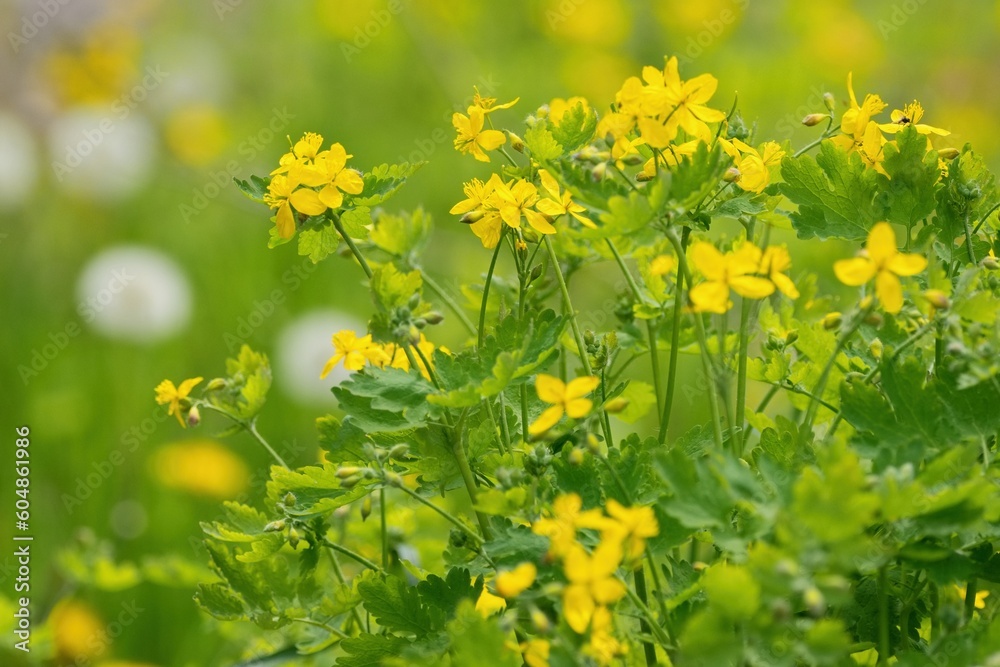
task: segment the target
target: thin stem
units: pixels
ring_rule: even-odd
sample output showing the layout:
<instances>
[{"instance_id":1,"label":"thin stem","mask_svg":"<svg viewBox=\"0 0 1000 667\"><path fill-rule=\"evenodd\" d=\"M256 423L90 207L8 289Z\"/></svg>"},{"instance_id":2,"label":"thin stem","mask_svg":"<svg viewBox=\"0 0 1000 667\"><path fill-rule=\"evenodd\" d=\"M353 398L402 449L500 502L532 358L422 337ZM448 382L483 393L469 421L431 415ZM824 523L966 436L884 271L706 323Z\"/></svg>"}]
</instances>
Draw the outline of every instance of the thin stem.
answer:
<instances>
[{"instance_id":1,"label":"thin stem","mask_svg":"<svg viewBox=\"0 0 1000 667\"><path fill-rule=\"evenodd\" d=\"M965 593L963 617L963 623L967 624L972 620L975 609L975 605L977 596L977 578L971 577L968 581L966 586Z\"/></svg>"},{"instance_id":2,"label":"thin stem","mask_svg":"<svg viewBox=\"0 0 1000 667\"><path fill-rule=\"evenodd\" d=\"M476 329L474 325L457 302L435 281L428 275L426 271L421 270L423 281L445 304L449 309L453 311L463 325L471 335L476 335Z\"/></svg>"},{"instance_id":3,"label":"thin stem","mask_svg":"<svg viewBox=\"0 0 1000 667\"><path fill-rule=\"evenodd\" d=\"M274 459L279 465L287 469L289 467L280 455L275 451L261 434L256 430L256 418L248 420L244 420L221 408L207 401L199 401L197 404L202 407L225 416L246 431L257 440Z\"/></svg>"},{"instance_id":4,"label":"thin stem","mask_svg":"<svg viewBox=\"0 0 1000 667\"><path fill-rule=\"evenodd\" d=\"M991 208L980 220L972 231L973 235L977 233L989 217L991 215L1000 207L1000 202Z\"/></svg>"},{"instance_id":5,"label":"thin stem","mask_svg":"<svg viewBox=\"0 0 1000 667\"><path fill-rule=\"evenodd\" d=\"M966 241L967 252L971 263L975 264L977 262L972 244L972 232L970 228L969 212L967 210L963 220L964 230Z\"/></svg>"},{"instance_id":6,"label":"thin stem","mask_svg":"<svg viewBox=\"0 0 1000 667\"><path fill-rule=\"evenodd\" d=\"M547 234L544 241L551 260L563 300L564 310L569 319L574 338L585 374L589 376L593 375L583 338L571 300L567 284L550 238ZM613 446L611 435L602 419L602 428L608 446Z\"/></svg>"},{"instance_id":7,"label":"thin stem","mask_svg":"<svg viewBox=\"0 0 1000 667\"><path fill-rule=\"evenodd\" d=\"M729 384L729 372L727 358L728 314L721 314L719 318L718 336L719 352L719 363L716 374L725 419L730 439L731 446L735 445L734 423L729 400L731 394Z\"/></svg>"},{"instance_id":8,"label":"thin stem","mask_svg":"<svg viewBox=\"0 0 1000 667\"><path fill-rule=\"evenodd\" d=\"M501 431L505 446L508 453L512 452L512 443L509 431L509 425L507 421L505 400L503 392L502 390L499 394L500 424Z\"/></svg>"},{"instance_id":9,"label":"thin stem","mask_svg":"<svg viewBox=\"0 0 1000 667\"><path fill-rule=\"evenodd\" d=\"M482 348L485 336L485 323L488 299L491 287L494 272L502 242L498 241L489 266L485 282L483 295L480 309L477 347Z\"/></svg>"},{"instance_id":10,"label":"thin stem","mask_svg":"<svg viewBox=\"0 0 1000 667\"><path fill-rule=\"evenodd\" d=\"M670 420L675 389L678 361L679 335L683 303L683 297L684 275L679 272L677 277L673 310L670 352L666 393L660 425L659 443L665 445ZM680 247L682 253L686 247L689 236L689 228L684 228L681 239Z\"/></svg>"},{"instance_id":11,"label":"thin stem","mask_svg":"<svg viewBox=\"0 0 1000 667\"><path fill-rule=\"evenodd\" d=\"M495 429L499 432L497 439L499 446L499 450L501 455L507 454L510 450L509 436L506 431L506 424L504 420L502 428L496 417L492 408L492 404L488 398L483 398L482 403L487 413L490 420L493 424Z\"/></svg>"},{"instance_id":12,"label":"thin stem","mask_svg":"<svg viewBox=\"0 0 1000 667\"><path fill-rule=\"evenodd\" d=\"M803 426L811 428L819 407L818 399L822 397L830 374L838 356L843 350L851 336L855 333L872 309L871 305L856 316L849 328L843 331L836 344L835 349L825 365L814 389L803 420Z\"/></svg>"},{"instance_id":13,"label":"thin stem","mask_svg":"<svg viewBox=\"0 0 1000 667\"><path fill-rule=\"evenodd\" d=\"M339 629L309 618L289 618L290 621L301 623L322 629L342 639L348 638L348 635Z\"/></svg>"},{"instance_id":14,"label":"thin stem","mask_svg":"<svg viewBox=\"0 0 1000 667\"><path fill-rule=\"evenodd\" d=\"M639 567L633 571L633 579L637 597L648 610L647 593L643 566L640 561ZM651 643L647 641L643 641L643 646L646 664L651 667L656 665L658 661L656 655L655 646ZM645 634L651 634L652 629L649 620L644 616L640 618L640 630Z\"/></svg>"},{"instance_id":15,"label":"thin stem","mask_svg":"<svg viewBox=\"0 0 1000 667\"><path fill-rule=\"evenodd\" d=\"M700 315L696 313L693 318L695 325L696 334L700 348L703 370L709 389L709 404L714 438L717 448L721 452L723 448L723 438L721 430L719 405L712 367L708 349L704 325ZM678 256L678 264L680 271L689 285L693 284L692 276L688 267L683 247L673 228L667 228L667 236L673 245Z\"/></svg>"},{"instance_id":16,"label":"thin stem","mask_svg":"<svg viewBox=\"0 0 1000 667\"><path fill-rule=\"evenodd\" d=\"M321 543L332 550L340 553L354 560L365 567L381 574L384 574L384 570L378 565L370 560L348 548L342 546L323 538Z\"/></svg>"},{"instance_id":17,"label":"thin stem","mask_svg":"<svg viewBox=\"0 0 1000 667\"><path fill-rule=\"evenodd\" d=\"M473 539L477 545L481 545L485 540L477 532L446 510L434 503L421 496L417 493L404 485L396 487L422 504L433 510L458 528L469 537Z\"/></svg>"},{"instance_id":18,"label":"thin stem","mask_svg":"<svg viewBox=\"0 0 1000 667\"><path fill-rule=\"evenodd\" d=\"M650 609L644 604L635 591L625 582L619 578L619 581L624 585L627 594L630 599L637 608L642 616L646 619L650 626L653 635L661 645L665 647L670 645L670 639L665 634L662 628L656 621Z\"/></svg>"},{"instance_id":19,"label":"thin stem","mask_svg":"<svg viewBox=\"0 0 1000 667\"><path fill-rule=\"evenodd\" d=\"M335 214L330 216L334 226L352 252L364 271L367 277L371 280L373 273L365 258L349 235L345 232L339 217Z\"/></svg>"},{"instance_id":20,"label":"thin stem","mask_svg":"<svg viewBox=\"0 0 1000 667\"><path fill-rule=\"evenodd\" d=\"M345 585L348 583L335 553L332 549L324 552L329 557L335 577L340 584ZM360 614L356 606L351 609L352 617L360 632L364 627Z\"/></svg>"},{"instance_id":21,"label":"thin stem","mask_svg":"<svg viewBox=\"0 0 1000 667\"><path fill-rule=\"evenodd\" d=\"M389 563L388 528L387 523L386 498L385 489L383 486L379 491L380 513L380 520L381 524L380 528L382 548L382 568L387 570Z\"/></svg>"},{"instance_id":22,"label":"thin stem","mask_svg":"<svg viewBox=\"0 0 1000 667\"><path fill-rule=\"evenodd\" d=\"M746 407L746 392L748 365L749 329L750 316L753 304L750 299L741 296L741 306L737 379L736 420L739 425L739 432L735 434L735 450L737 457L742 457L746 439L744 427ZM747 237L752 243L755 223L752 218L747 227Z\"/></svg>"}]
</instances>

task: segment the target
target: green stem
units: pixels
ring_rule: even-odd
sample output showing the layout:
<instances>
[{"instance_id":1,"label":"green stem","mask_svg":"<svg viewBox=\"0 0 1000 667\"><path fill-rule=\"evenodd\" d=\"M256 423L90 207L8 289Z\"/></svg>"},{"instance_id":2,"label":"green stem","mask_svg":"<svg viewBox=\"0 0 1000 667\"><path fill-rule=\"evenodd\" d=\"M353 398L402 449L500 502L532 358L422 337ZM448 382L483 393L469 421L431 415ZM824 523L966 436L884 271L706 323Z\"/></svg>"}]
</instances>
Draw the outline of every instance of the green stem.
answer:
<instances>
[{"instance_id":1,"label":"green stem","mask_svg":"<svg viewBox=\"0 0 1000 667\"><path fill-rule=\"evenodd\" d=\"M887 566L883 565L879 570L878 575L878 601L878 665L888 665L890 650L890 635L888 605L888 577Z\"/></svg>"},{"instance_id":2,"label":"green stem","mask_svg":"<svg viewBox=\"0 0 1000 667\"><path fill-rule=\"evenodd\" d=\"M505 420L502 424L497 419L492 408L492 405L489 399L483 397L482 402L490 420L499 434L497 438L500 454L503 455L510 452L509 434L507 432Z\"/></svg>"},{"instance_id":3,"label":"green stem","mask_svg":"<svg viewBox=\"0 0 1000 667\"><path fill-rule=\"evenodd\" d=\"M619 581L624 585L627 595L648 623L653 635L661 645L665 647L670 646L670 639L665 634L662 628L657 622L651 611L638 596L636 592L625 582L619 578Z\"/></svg>"},{"instance_id":4,"label":"green stem","mask_svg":"<svg viewBox=\"0 0 1000 667\"><path fill-rule=\"evenodd\" d=\"M592 376L593 374L583 338L571 300L567 284L550 238L547 234L544 240L557 280L563 300L564 310L569 319L575 342L585 375ZM614 445L609 432L602 417L601 421L605 439L609 447Z\"/></svg>"},{"instance_id":5,"label":"green stem","mask_svg":"<svg viewBox=\"0 0 1000 667\"><path fill-rule=\"evenodd\" d=\"M481 545L485 540L478 533L452 514L443 508L421 496L417 493L404 485L396 487L422 504L433 510L458 528L469 537L475 541L477 545Z\"/></svg>"},{"instance_id":6,"label":"green stem","mask_svg":"<svg viewBox=\"0 0 1000 667\"><path fill-rule=\"evenodd\" d=\"M735 444L734 422L729 401L731 393L729 383L729 367L727 359L728 314L721 314L719 318L718 336L719 352L719 363L716 374L723 410L731 445L736 453Z\"/></svg>"},{"instance_id":7,"label":"green stem","mask_svg":"<svg viewBox=\"0 0 1000 667\"><path fill-rule=\"evenodd\" d=\"M666 394L662 416L660 420L661 427L659 437L660 445L665 444L671 416L676 380L678 361L679 334L683 304L683 296L684 276L679 271L676 283L672 319L671 342ZM682 251L686 248L689 235L689 228L684 227L680 243Z\"/></svg>"},{"instance_id":8,"label":"green stem","mask_svg":"<svg viewBox=\"0 0 1000 667\"><path fill-rule=\"evenodd\" d=\"M633 578L635 589L637 596L644 606L648 609L647 594L645 578L643 567L640 561L639 567L633 571ZM652 643L643 640L643 646L646 664L651 667L655 666L657 662L655 647ZM644 616L640 618L640 629L643 634L652 634L652 629L649 620Z\"/></svg>"},{"instance_id":9,"label":"green stem","mask_svg":"<svg viewBox=\"0 0 1000 667\"><path fill-rule=\"evenodd\" d=\"M289 618L289 621L301 623L322 629L342 639L348 638L348 635L339 629L328 625L324 623L307 618Z\"/></svg>"},{"instance_id":10,"label":"green stem","mask_svg":"<svg viewBox=\"0 0 1000 667\"><path fill-rule=\"evenodd\" d=\"M372 278L373 273L365 258L349 235L345 231L340 220L339 216L334 214L330 216L335 228L348 246L361 266L368 278Z\"/></svg>"},{"instance_id":11,"label":"green stem","mask_svg":"<svg viewBox=\"0 0 1000 667\"><path fill-rule=\"evenodd\" d=\"M507 421L505 399L502 390L499 394L500 423L501 431L506 449L508 453L512 452L512 443L509 431L509 425Z\"/></svg>"},{"instance_id":12,"label":"green stem","mask_svg":"<svg viewBox=\"0 0 1000 667\"><path fill-rule=\"evenodd\" d=\"M963 220L964 230L966 241L967 252L971 263L975 264L977 262L972 244L972 232L970 226L969 213L967 210Z\"/></svg>"},{"instance_id":13,"label":"green stem","mask_svg":"<svg viewBox=\"0 0 1000 667\"><path fill-rule=\"evenodd\" d=\"M831 371L836 362L837 358L850 339L873 308L870 306L858 314L850 326L838 338L835 349L825 365L814 389L804 417L802 425L811 429L814 420L818 411L819 405L818 399L822 396Z\"/></svg>"},{"instance_id":14,"label":"green stem","mask_svg":"<svg viewBox=\"0 0 1000 667\"><path fill-rule=\"evenodd\" d=\"M519 391L521 418L522 441L526 444L529 440L528 425L528 391L526 382L520 385Z\"/></svg>"},{"instance_id":15,"label":"green stem","mask_svg":"<svg viewBox=\"0 0 1000 667\"><path fill-rule=\"evenodd\" d=\"M338 582L343 585L349 585L338 560L335 551L331 549L325 552L328 556L330 560L334 575ZM352 617L359 631L363 631L364 625L362 621L361 616L356 606L351 609Z\"/></svg>"},{"instance_id":16,"label":"green stem","mask_svg":"<svg viewBox=\"0 0 1000 667\"><path fill-rule=\"evenodd\" d=\"M972 231L973 235L977 233L988 218L993 213L1000 207L1000 202L991 208L980 220Z\"/></svg>"},{"instance_id":17,"label":"green stem","mask_svg":"<svg viewBox=\"0 0 1000 667\"><path fill-rule=\"evenodd\" d=\"M736 420L739 425L739 432L735 434L735 449L737 457L742 457L746 439L744 427L746 407L746 391L748 366L749 328L750 315L753 305L751 300L745 297L741 297L741 306L737 379ZM747 227L747 238L753 243L755 222L752 218Z\"/></svg>"},{"instance_id":18,"label":"green stem","mask_svg":"<svg viewBox=\"0 0 1000 667\"><path fill-rule=\"evenodd\" d=\"M350 549L329 541L323 537L322 544L332 550L340 553L354 560L365 567L381 574L384 574L384 570L375 563Z\"/></svg>"},{"instance_id":19,"label":"green stem","mask_svg":"<svg viewBox=\"0 0 1000 667\"><path fill-rule=\"evenodd\" d=\"M385 494L385 487L379 489L380 515L381 526L380 527L382 547L382 565L383 569L387 569L389 564L389 554L388 537L387 518Z\"/></svg>"},{"instance_id":20,"label":"green stem","mask_svg":"<svg viewBox=\"0 0 1000 667\"><path fill-rule=\"evenodd\" d=\"M429 287L445 304L449 309L453 311L463 325L471 335L476 335L476 329L474 325L457 302L437 283L426 273L426 271L421 270L423 283Z\"/></svg>"},{"instance_id":21,"label":"green stem","mask_svg":"<svg viewBox=\"0 0 1000 667\"><path fill-rule=\"evenodd\" d=\"M697 339L700 347L703 370L709 390L709 404L714 438L717 448L721 452L725 444L722 436L716 383L713 376L713 371L709 354L704 326L701 316L696 313L693 317ZM667 228L667 236L673 245L678 256L679 269L688 285L694 284L688 267L683 247L673 228Z\"/></svg>"},{"instance_id":22,"label":"green stem","mask_svg":"<svg viewBox=\"0 0 1000 667\"><path fill-rule=\"evenodd\" d=\"M482 348L485 336L485 325L487 306L494 271L502 243L498 241L489 266L485 282L483 296L480 309L477 347Z\"/></svg>"},{"instance_id":23,"label":"green stem","mask_svg":"<svg viewBox=\"0 0 1000 667\"><path fill-rule=\"evenodd\" d=\"M249 420L242 419L224 409L218 407L207 401L198 401L197 405L201 407L225 416L250 434L272 457L281 467L290 468L280 455L273 449L262 435L256 430L256 417Z\"/></svg>"},{"instance_id":24,"label":"green stem","mask_svg":"<svg viewBox=\"0 0 1000 667\"><path fill-rule=\"evenodd\" d=\"M976 577L971 577L968 581L966 586L964 603L963 624L967 624L972 620L975 609L975 605L977 594L978 583Z\"/></svg>"}]
</instances>

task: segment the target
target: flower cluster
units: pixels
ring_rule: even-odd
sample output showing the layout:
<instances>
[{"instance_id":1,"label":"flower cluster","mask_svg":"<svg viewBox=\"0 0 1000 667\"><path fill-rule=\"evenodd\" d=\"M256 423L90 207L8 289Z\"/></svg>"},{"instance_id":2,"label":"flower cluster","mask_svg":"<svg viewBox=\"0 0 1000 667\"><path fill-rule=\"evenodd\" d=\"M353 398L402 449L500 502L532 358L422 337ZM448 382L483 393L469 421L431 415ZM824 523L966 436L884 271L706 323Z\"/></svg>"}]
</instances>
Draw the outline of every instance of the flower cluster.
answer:
<instances>
[{"instance_id":1,"label":"flower cluster","mask_svg":"<svg viewBox=\"0 0 1000 667\"><path fill-rule=\"evenodd\" d=\"M321 150L324 137L315 133L306 133L279 161L279 167L271 172L271 179L263 201L272 209L277 209L276 222L278 235L283 239L291 239L296 229L294 213L312 216L323 215L328 209L335 210L342 206L344 193L356 195L363 191L364 183L360 173L345 166L347 161L351 157L340 143L333 143L328 150Z\"/></svg>"},{"instance_id":2,"label":"flower cluster","mask_svg":"<svg viewBox=\"0 0 1000 667\"><path fill-rule=\"evenodd\" d=\"M908 126L913 126L920 134L928 136L928 148L931 148L929 135L947 136L951 133L946 130L920 123L924 112L922 106L916 101L892 112L889 123L879 123L873 118L883 112L887 106L878 94L868 94L859 105L853 86L852 75L849 75L847 85L851 104L841 117L840 133L831 139L841 148L849 152L857 152L867 165L887 176L882 164L884 157L884 146L891 141L884 135L893 135Z\"/></svg>"},{"instance_id":3,"label":"flower cluster","mask_svg":"<svg viewBox=\"0 0 1000 667\"><path fill-rule=\"evenodd\" d=\"M800 295L793 282L785 273L792 265L787 249L781 246L770 246L763 251L753 243L746 241L724 255L711 243L700 241L693 244L689 252L692 263L705 279L690 289L689 296L694 312L726 313L733 305L729 295L734 291L743 298L762 299L774 293L776 288L789 298L795 299Z\"/></svg>"},{"instance_id":4,"label":"flower cluster","mask_svg":"<svg viewBox=\"0 0 1000 667\"><path fill-rule=\"evenodd\" d=\"M535 184L523 178L504 182L496 173L485 182L475 178L464 184L463 188L466 198L452 207L449 213L462 216L461 221L470 224L472 230L486 248L494 248L499 242L504 226L520 231L522 218L538 233L544 235L557 233L552 221L563 215L569 215L588 227L595 227L594 223L584 216L586 209L572 200L570 193L561 189L557 180L545 169L538 170L542 188L541 194Z\"/></svg>"},{"instance_id":5,"label":"flower cluster","mask_svg":"<svg viewBox=\"0 0 1000 667\"><path fill-rule=\"evenodd\" d=\"M423 376L429 380L430 372L424 362L425 358L429 364L435 349L446 353L450 351L444 346L437 347L421 333L417 342L409 347L393 343L382 344L374 341L369 333L359 338L353 330L343 330L332 335L332 344L335 351L322 369L320 377L324 378L341 362L345 369L352 372L362 370L368 363L378 368L390 367L408 371L412 366L408 347L416 351L414 358L417 366Z\"/></svg>"},{"instance_id":6,"label":"flower cluster","mask_svg":"<svg viewBox=\"0 0 1000 667\"><path fill-rule=\"evenodd\" d=\"M549 557L561 562L566 584L562 592L563 615L570 628L578 634L589 633L588 653L600 664L608 664L625 651L625 647L613 636L611 607L626 595L626 586L617 573L623 566L630 567L639 562L645 549L646 539L657 536L660 530L650 507L626 507L612 499L607 502L606 514L597 509L582 510L582 500L577 494L566 494L554 499L551 516L538 519L532 526L532 531L550 540ZM597 545L590 551L579 538L579 530L599 535Z\"/></svg>"}]
</instances>

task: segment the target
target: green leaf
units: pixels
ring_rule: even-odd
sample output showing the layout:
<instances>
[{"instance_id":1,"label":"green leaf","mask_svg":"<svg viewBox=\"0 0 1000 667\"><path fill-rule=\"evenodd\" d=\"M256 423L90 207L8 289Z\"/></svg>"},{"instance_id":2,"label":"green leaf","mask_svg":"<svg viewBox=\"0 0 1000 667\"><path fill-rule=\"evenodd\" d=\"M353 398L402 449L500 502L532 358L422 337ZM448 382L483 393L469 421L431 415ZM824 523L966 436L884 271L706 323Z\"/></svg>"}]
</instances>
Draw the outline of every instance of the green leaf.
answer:
<instances>
[{"instance_id":1,"label":"green leaf","mask_svg":"<svg viewBox=\"0 0 1000 667\"><path fill-rule=\"evenodd\" d=\"M748 192L744 192L720 203L713 209L708 210L707 213L712 217L721 217L738 218L743 215L755 215L765 210L764 197Z\"/></svg>"},{"instance_id":2,"label":"green leaf","mask_svg":"<svg viewBox=\"0 0 1000 667\"><path fill-rule=\"evenodd\" d=\"M471 601L474 605L484 589L484 579L480 575L474 582L467 568L453 568L448 571L445 579L433 574L417 584L417 589L424 603L434 606L445 612L448 616L452 616L463 601Z\"/></svg>"},{"instance_id":3,"label":"green leaf","mask_svg":"<svg viewBox=\"0 0 1000 667\"><path fill-rule=\"evenodd\" d=\"M379 306L387 312L394 308L406 306L414 294L420 293L422 286L422 276L418 269L403 274L393 263L386 263L373 270L371 285Z\"/></svg>"},{"instance_id":4,"label":"green leaf","mask_svg":"<svg viewBox=\"0 0 1000 667\"><path fill-rule=\"evenodd\" d=\"M346 210L340 215L340 222L346 234L353 239L367 239L369 235L369 227L372 223L370 209L366 206L358 206L358 207Z\"/></svg>"},{"instance_id":5,"label":"green leaf","mask_svg":"<svg viewBox=\"0 0 1000 667\"><path fill-rule=\"evenodd\" d=\"M349 421L362 430L368 432L393 432L425 426L431 406L426 397L435 391L432 385L417 373L389 367L384 369L369 368L363 373L354 373L349 380L334 388L333 392L347 416L345 422Z\"/></svg>"},{"instance_id":6,"label":"green leaf","mask_svg":"<svg viewBox=\"0 0 1000 667\"><path fill-rule=\"evenodd\" d=\"M830 141L823 141L816 160L806 154L799 157L786 156L781 162L781 171L784 182L778 185L780 192L799 206L798 211L790 215L792 222L800 238L840 238L848 240L863 240L877 219L873 203L876 193L876 171L867 167L857 153L847 153Z\"/></svg>"},{"instance_id":7,"label":"green leaf","mask_svg":"<svg viewBox=\"0 0 1000 667\"><path fill-rule=\"evenodd\" d=\"M323 225L315 228L301 230L298 235L298 254L309 258L315 265L337 250L341 239L340 235L331 222Z\"/></svg>"},{"instance_id":8,"label":"green leaf","mask_svg":"<svg viewBox=\"0 0 1000 667\"><path fill-rule=\"evenodd\" d=\"M480 665L487 664L497 667L518 667L525 664L518 650L511 649L508 634L495 619L484 618L475 608L475 601L466 600L458 607L455 618L448 625L447 630L451 643L451 665Z\"/></svg>"},{"instance_id":9,"label":"green leaf","mask_svg":"<svg viewBox=\"0 0 1000 667\"><path fill-rule=\"evenodd\" d=\"M405 639L390 635L361 634L357 637L343 639L339 645L350 655L339 657L336 664L346 667L381 667L386 659L397 657L410 642Z\"/></svg>"},{"instance_id":10,"label":"green leaf","mask_svg":"<svg viewBox=\"0 0 1000 667\"><path fill-rule=\"evenodd\" d=\"M553 138L561 147L563 152L571 152L590 142L594 136L597 125L597 113L582 102L578 102L566 110L557 125L549 123L549 127Z\"/></svg>"},{"instance_id":11,"label":"green leaf","mask_svg":"<svg viewBox=\"0 0 1000 667\"><path fill-rule=\"evenodd\" d=\"M415 633L419 638L444 626L444 615L438 610L430 609L422 603L417 589L409 587L404 581L392 575L388 575L383 578L373 574L365 575L358 582L357 586L365 608L381 626L393 631Z\"/></svg>"},{"instance_id":12,"label":"green leaf","mask_svg":"<svg viewBox=\"0 0 1000 667\"><path fill-rule=\"evenodd\" d=\"M875 203L884 210L879 217L893 223L897 223L909 228L931 214L935 208L935 186L940 176L936 151L928 151L927 138L911 126L896 134L895 141L885 145L883 167L889 175L878 174L879 192Z\"/></svg>"},{"instance_id":13,"label":"green leaf","mask_svg":"<svg viewBox=\"0 0 1000 667\"><path fill-rule=\"evenodd\" d=\"M748 569L741 566L722 563L706 570L702 578L702 585L712 606L734 622L750 620L760 606L761 588Z\"/></svg>"},{"instance_id":14,"label":"green leaf","mask_svg":"<svg viewBox=\"0 0 1000 667\"><path fill-rule=\"evenodd\" d=\"M242 180L235 177L233 180L238 189L246 196L252 200L260 203L264 202L264 196L267 192L270 179L265 179L251 174L248 180Z\"/></svg>"},{"instance_id":15,"label":"green leaf","mask_svg":"<svg viewBox=\"0 0 1000 667\"><path fill-rule=\"evenodd\" d=\"M208 584L199 584L195 599L200 607L217 619L230 621L241 620L246 618L243 602L226 583L217 582Z\"/></svg>"},{"instance_id":16,"label":"green leaf","mask_svg":"<svg viewBox=\"0 0 1000 667\"><path fill-rule=\"evenodd\" d=\"M552 133L544 123L539 123L527 129L524 136L524 141L526 146L535 160L543 163L555 159L564 153L563 147L554 137Z\"/></svg>"},{"instance_id":17,"label":"green leaf","mask_svg":"<svg viewBox=\"0 0 1000 667\"><path fill-rule=\"evenodd\" d=\"M273 466L271 473L271 478L267 484L267 496L269 505L276 505L281 501L284 514L298 518L307 519L324 514L351 503L367 494L370 480L363 480L349 489L342 487L341 480L337 475L337 464L325 463L321 466L308 466L294 470ZM295 501L292 505L283 501L289 492L294 496Z\"/></svg>"},{"instance_id":18,"label":"green leaf","mask_svg":"<svg viewBox=\"0 0 1000 667\"><path fill-rule=\"evenodd\" d=\"M627 406L620 412L613 415L618 419L628 424L633 424L642 418L656 405L657 401L652 385L639 381L630 381L623 391L620 396L628 401Z\"/></svg>"},{"instance_id":19,"label":"green leaf","mask_svg":"<svg viewBox=\"0 0 1000 667\"><path fill-rule=\"evenodd\" d=\"M530 527L513 524L509 520L503 521L493 520L493 538L483 546L484 550L498 566L505 566L514 567L524 562L540 562L550 546L547 538L533 533Z\"/></svg>"},{"instance_id":20,"label":"green leaf","mask_svg":"<svg viewBox=\"0 0 1000 667\"><path fill-rule=\"evenodd\" d=\"M398 191L406 181L410 177L426 163L422 161L420 162L388 165L384 164L374 168L370 172L363 174L363 190L361 194L347 197L353 206L361 206L370 207L381 203L388 199Z\"/></svg>"},{"instance_id":21,"label":"green leaf","mask_svg":"<svg viewBox=\"0 0 1000 667\"><path fill-rule=\"evenodd\" d=\"M656 212L650 202L650 198L647 194L633 191L625 196L612 196L608 202L608 211L599 215L601 225L595 230L583 230L582 235L588 238L604 238L628 235L644 228L655 218ZM652 188L663 187L660 182L652 184Z\"/></svg>"},{"instance_id":22,"label":"green leaf","mask_svg":"<svg viewBox=\"0 0 1000 667\"><path fill-rule=\"evenodd\" d=\"M430 235L433 226L430 214L425 212L421 207L410 213L405 213L398 215L383 213L376 218L370 233L370 239L378 247L388 253L397 257L404 257L421 249L425 244Z\"/></svg>"},{"instance_id":23,"label":"green leaf","mask_svg":"<svg viewBox=\"0 0 1000 667\"><path fill-rule=\"evenodd\" d=\"M676 166L671 170L672 177L670 182L669 199L674 200L684 209L691 210L712 191L716 188L723 171L729 165L730 160L718 145L711 151L704 142L700 142L695 153L689 156L683 156Z\"/></svg>"},{"instance_id":24,"label":"green leaf","mask_svg":"<svg viewBox=\"0 0 1000 667\"><path fill-rule=\"evenodd\" d=\"M226 359L226 367L229 378L226 387L210 394L210 399L213 404L246 420L250 419L258 413L264 404L272 381L270 366L266 355L255 352L247 345L243 345L235 358Z\"/></svg>"},{"instance_id":25,"label":"green leaf","mask_svg":"<svg viewBox=\"0 0 1000 667\"><path fill-rule=\"evenodd\" d=\"M868 490L868 484L858 458L853 452L840 445L833 445L829 450L825 450L819 468L807 467L801 473L794 487L794 500L790 510L796 521L804 525L822 542L831 543L856 541L873 520L879 505L878 497Z\"/></svg>"}]
</instances>

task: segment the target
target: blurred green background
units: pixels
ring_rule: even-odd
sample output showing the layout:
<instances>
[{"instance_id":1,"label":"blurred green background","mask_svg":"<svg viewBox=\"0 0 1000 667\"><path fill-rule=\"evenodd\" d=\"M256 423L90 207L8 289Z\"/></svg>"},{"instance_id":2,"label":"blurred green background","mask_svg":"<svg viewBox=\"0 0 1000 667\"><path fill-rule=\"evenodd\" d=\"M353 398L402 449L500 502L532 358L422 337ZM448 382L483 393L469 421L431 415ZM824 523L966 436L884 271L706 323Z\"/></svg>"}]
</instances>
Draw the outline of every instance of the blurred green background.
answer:
<instances>
[{"instance_id":1,"label":"blurred green background","mask_svg":"<svg viewBox=\"0 0 1000 667\"><path fill-rule=\"evenodd\" d=\"M242 341L269 354L276 379L260 428L287 458L300 466L318 459L312 419L337 407L317 373L330 352L328 336L343 325L363 326L370 302L352 263L332 260L314 268L290 246L266 249L269 212L240 195L230 178L270 172L292 138L309 129L344 144L358 168L419 158L429 162L390 204L392 210L424 206L438 224L426 266L454 293L483 273L489 257L471 233L446 215L468 177L489 172L453 151L450 114L467 106L474 87L503 101L520 97L507 126L556 96L585 95L597 109L606 109L621 82L647 64L662 66L664 54L679 55L684 78L711 71L721 81L714 106L728 109L737 90L744 119L758 122L757 137L806 144L817 132L798 124L804 114L823 110L823 91L845 103L848 71L859 95L876 91L895 109L917 97L928 111L924 121L953 131L941 146L971 142L998 167L1000 2L721 0L535 0L507 3L401 0L205 1L6 0L0 9L2 102L0 106L0 271L3 287L2 359L4 456L0 532L0 661L4 664L225 665L236 663L247 629L210 622L192 602L193 584L206 575L197 522L218 516L221 500L260 495L269 460L244 436L214 441L221 424L207 419L200 429L183 431L153 402L153 387L164 378L215 377ZM33 653L13 651L11 608L16 572L12 544L14 428L31 426ZM577 303L598 305L617 278L608 270ZM459 348L464 334L451 321L434 330L436 342ZM702 419L700 402L689 397L678 432ZM796 266L809 267L809 251L827 263L822 245L796 250Z\"/></svg>"}]
</instances>

